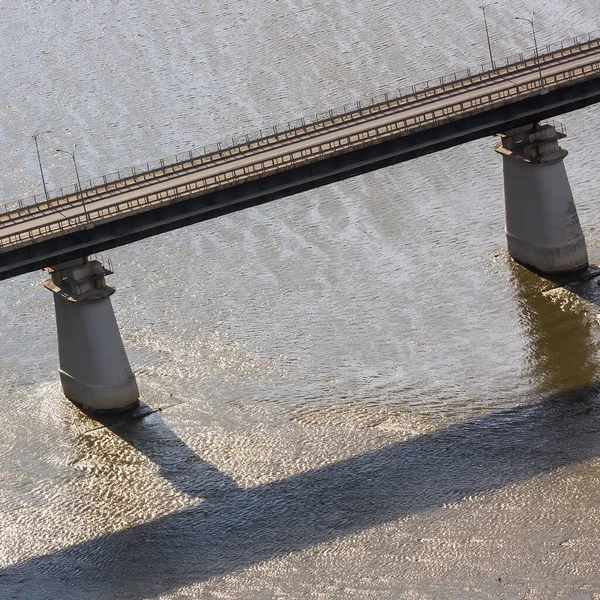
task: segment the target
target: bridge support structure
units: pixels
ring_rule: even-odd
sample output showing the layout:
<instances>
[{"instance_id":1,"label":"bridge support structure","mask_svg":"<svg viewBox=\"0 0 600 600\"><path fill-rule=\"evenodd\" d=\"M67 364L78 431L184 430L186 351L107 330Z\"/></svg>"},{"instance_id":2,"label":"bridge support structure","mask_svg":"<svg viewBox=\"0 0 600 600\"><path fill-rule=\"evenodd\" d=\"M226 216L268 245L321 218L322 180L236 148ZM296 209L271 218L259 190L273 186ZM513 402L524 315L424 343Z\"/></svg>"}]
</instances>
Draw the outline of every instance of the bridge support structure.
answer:
<instances>
[{"instance_id":1,"label":"bridge support structure","mask_svg":"<svg viewBox=\"0 0 600 600\"><path fill-rule=\"evenodd\" d=\"M47 289L53 292L56 316L61 382L65 396L74 403L86 410L96 412L104 412L125 410L137 406L139 395L137 384L125 351L110 299L115 289L105 283L105 276L112 273L96 260L79 259L45 269L51 276L44 284Z\"/></svg>"},{"instance_id":2,"label":"bridge support structure","mask_svg":"<svg viewBox=\"0 0 600 600\"><path fill-rule=\"evenodd\" d=\"M500 134L501 141L496 145L496 151L502 155L503 161L506 225L505 231L509 254L516 261L539 272L548 274L577 271L588 267L588 257L586 245L563 161L568 153L559 146L559 140L567 136L551 124L533 124Z\"/></svg>"}]
</instances>

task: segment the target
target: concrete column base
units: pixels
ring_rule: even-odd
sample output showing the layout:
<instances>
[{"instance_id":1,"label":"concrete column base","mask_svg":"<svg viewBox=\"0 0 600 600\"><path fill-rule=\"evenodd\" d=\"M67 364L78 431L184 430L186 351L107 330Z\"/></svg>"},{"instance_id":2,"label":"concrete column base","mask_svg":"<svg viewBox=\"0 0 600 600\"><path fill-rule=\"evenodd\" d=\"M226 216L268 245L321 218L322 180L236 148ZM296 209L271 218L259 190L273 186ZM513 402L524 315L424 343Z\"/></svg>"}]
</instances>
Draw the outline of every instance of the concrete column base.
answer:
<instances>
[{"instance_id":1,"label":"concrete column base","mask_svg":"<svg viewBox=\"0 0 600 600\"><path fill-rule=\"evenodd\" d=\"M504 184L506 219L506 238L509 253L516 261L543 273L551 274L576 271L586 268L588 264L586 242L581 228L563 160L568 153L557 145L559 139L565 137L564 133L558 132L554 126L545 124L521 128L501 135L502 142L495 147L503 157Z\"/></svg>"},{"instance_id":2,"label":"concrete column base","mask_svg":"<svg viewBox=\"0 0 600 600\"><path fill-rule=\"evenodd\" d=\"M115 290L105 283L105 275L111 273L97 261L86 262L82 260L47 268L52 277L45 282L45 287L54 293L60 367L60 377L65 397L88 411L117 411L130 409L137 405L139 396L136 380L129 363L122 341L110 299Z\"/></svg>"}]
</instances>

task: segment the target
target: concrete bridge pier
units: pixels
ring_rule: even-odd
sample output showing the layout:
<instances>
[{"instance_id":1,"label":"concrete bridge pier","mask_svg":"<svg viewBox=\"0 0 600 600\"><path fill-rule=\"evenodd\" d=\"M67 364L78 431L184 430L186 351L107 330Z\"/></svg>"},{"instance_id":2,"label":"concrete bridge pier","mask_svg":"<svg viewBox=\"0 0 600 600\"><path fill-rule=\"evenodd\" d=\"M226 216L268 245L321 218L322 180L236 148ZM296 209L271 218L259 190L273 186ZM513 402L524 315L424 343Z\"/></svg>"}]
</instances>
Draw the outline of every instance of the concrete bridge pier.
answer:
<instances>
[{"instance_id":1,"label":"concrete bridge pier","mask_svg":"<svg viewBox=\"0 0 600 600\"><path fill-rule=\"evenodd\" d=\"M577 271L588 267L588 258L586 244L577 213L563 160L569 154L559 146L559 140L567 136L549 124L534 124L500 134L501 141L496 145L496 151L502 155L503 163L507 245L509 253L514 260L539 272L547 274Z\"/></svg>"},{"instance_id":2,"label":"concrete bridge pier","mask_svg":"<svg viewBox=\"0 0 600 600\"><path fill-rule=\"evenodd\" d=\"M122 341L110 299L115 289L105 283L105 276L112 273L96 260L80 259L45 269L52 276L44 284L54 295L57 328L61 383L66 397L86 410L103 412L125 410L137 406L139 395L136 380L129 363Z\"/></svg>"}]
</instances>

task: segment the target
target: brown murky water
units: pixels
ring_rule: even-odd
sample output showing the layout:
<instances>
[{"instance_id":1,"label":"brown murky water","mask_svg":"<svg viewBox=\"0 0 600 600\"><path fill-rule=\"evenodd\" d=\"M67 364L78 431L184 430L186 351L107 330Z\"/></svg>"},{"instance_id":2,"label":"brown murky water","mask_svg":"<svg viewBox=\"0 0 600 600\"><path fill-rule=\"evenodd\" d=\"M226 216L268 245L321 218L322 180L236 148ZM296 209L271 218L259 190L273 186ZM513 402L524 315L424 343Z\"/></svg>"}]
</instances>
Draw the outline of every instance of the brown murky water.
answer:
<instances>
[{"instance_id":1,"label":"brown murky water","mask_svg":"<svg viewBox=\"0 0 600 600\"><path fill-rule=\"evenodd\" d=\"M561 287L512 264L504 251L501 165L489 138L461 147L112 251L117 318L142 391L143 407L129 419L91 420L63 399L59 387L52 301L38 272L0 284L0 411L4 428L0 441L0 599L192 598L263 599L600 598L600 376L600 290L597 279ZM441 8L435 3L301 1L204 4L147 1L48 2L0 2L0 198L6 201L39 192L41 185L31 134L51 129L38 140L50 188L73 182L72 164L54 148L75 149L84 179L297 116L482 62L488 53L479 7L460 2ZM530 32L513 18L535 9L540 44L598 28L599 1L509 2L487 9L494 50L500 57L530 45ZM592 262L600 263L599 204L600 108L565 115L568 170Z\"/></svg>"}]
</instances>

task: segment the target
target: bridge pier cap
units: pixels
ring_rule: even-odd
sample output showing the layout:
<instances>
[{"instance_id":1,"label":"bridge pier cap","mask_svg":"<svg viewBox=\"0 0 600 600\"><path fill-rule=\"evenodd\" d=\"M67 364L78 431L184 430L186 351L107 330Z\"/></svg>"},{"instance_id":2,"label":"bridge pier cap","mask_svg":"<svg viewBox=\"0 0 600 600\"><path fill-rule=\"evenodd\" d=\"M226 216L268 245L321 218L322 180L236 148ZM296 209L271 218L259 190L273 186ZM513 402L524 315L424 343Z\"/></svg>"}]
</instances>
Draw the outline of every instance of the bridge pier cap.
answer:
<instances>
[{"instance_id":1,"label":"bridge pier cap","mask_svg":"<svg viewBox=\"0 0 600 600\"><path fill-rule=\"evenodd\" d=\"M560 124L535 124L499 134L500 140L495 149L503 158L506 237L509 254L514 260L539 272L550 274L578 271L588 267L588 257L586 245L563 161L568 153L559 146L559 140L567 136Z\"/></svg>"},{"instance_id":2,"label":"bridge pier cap","mask_svg":"<svg viewBox=\"0 0 600 600\"><path fill-rule=\"evenodd\" d=\"M65 396L74 403L86 410L104 412L126 410L137 406L139 395L138 387L124 348L110 299L115 289L105 283L105 275L113 273L96 260L79 259L44 269L52 276L43 285L53 293L56 317L61 382Z\"/></svg>"}]
</instances>

